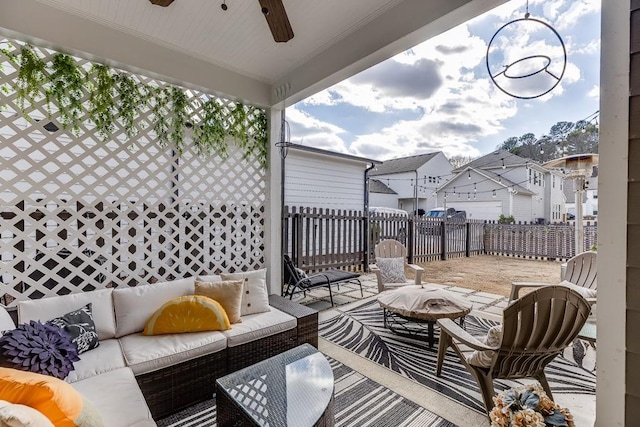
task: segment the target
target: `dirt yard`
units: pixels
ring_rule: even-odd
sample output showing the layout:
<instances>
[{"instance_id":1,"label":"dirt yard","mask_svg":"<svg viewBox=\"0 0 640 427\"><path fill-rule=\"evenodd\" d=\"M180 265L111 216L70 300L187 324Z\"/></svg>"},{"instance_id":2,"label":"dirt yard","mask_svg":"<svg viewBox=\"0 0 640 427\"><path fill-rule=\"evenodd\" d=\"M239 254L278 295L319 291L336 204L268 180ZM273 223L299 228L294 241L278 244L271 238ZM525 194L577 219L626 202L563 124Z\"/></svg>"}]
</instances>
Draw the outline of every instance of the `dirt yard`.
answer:
<instances>
[{"instance_id":1,"label":"dirt yard","mask_svg":"<svg viewBox=\"0 0 640 427\"><path fill-rule=\"evenodd\" d=\"M479 255L466 258L457 258L444 261L436 261L420 264L425 270L422 277L423 282L429 282L447 284L508 296L511 288L511 282L518 281L530 281L548 283L560 283L560 262L535 260L487 255Z\"/></svg>"}]
</instances>

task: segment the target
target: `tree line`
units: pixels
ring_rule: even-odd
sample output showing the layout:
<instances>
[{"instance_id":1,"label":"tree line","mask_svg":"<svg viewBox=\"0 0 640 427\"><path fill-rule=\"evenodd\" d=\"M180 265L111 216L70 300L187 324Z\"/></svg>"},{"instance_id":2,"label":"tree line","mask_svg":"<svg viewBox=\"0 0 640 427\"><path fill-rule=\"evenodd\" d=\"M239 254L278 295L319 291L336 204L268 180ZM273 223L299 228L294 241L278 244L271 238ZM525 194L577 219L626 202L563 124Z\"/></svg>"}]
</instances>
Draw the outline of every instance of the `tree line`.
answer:
<instances>
[{"instance_id":1,"label":"tree line","mask_svg":"<svg viewBox=\"0 0 640 427\"><path fill-rule=\"evenodd\" d=\"M538 138L532 133L527 133L519 137L510 137L496 147L499 149L504 149L516 155L534 160L543 163L558 158L577 154L598 153L599 134L597 126L589 122L582 121L574 122L561 121L552 126L547 134Z\"/></svg>"}]
</instances>

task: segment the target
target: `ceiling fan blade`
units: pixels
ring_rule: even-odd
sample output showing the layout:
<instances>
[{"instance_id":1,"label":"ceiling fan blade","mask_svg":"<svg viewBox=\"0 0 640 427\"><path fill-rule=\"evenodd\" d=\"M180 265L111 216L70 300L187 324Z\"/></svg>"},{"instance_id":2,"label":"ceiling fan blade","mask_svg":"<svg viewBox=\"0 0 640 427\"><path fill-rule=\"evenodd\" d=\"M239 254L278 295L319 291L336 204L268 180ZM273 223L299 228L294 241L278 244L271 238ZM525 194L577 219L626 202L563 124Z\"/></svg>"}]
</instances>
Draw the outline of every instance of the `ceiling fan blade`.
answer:
<instances>
[{"instance_id":1,"label":"ceiling fan blade","mask_svg":"<svg viewBox=\"0 0 640 427\"><path fill-rule=\"evenodd\" d=\"M152 4L160 6L165 7L169 6L174 0L149 0Z\"/></svg>"},{"instance_id":2,"label":"ceiling fan blade","mask_svg":"<svg viewBox=\"0 0 640 427\"><path fill-rule=\"evenodd\" d=\"M282 0L259 0L263 13L266 19L273 37L276 42L287 42L293 38L294 34L285 9Z\"/></svg>"}]
</instances>

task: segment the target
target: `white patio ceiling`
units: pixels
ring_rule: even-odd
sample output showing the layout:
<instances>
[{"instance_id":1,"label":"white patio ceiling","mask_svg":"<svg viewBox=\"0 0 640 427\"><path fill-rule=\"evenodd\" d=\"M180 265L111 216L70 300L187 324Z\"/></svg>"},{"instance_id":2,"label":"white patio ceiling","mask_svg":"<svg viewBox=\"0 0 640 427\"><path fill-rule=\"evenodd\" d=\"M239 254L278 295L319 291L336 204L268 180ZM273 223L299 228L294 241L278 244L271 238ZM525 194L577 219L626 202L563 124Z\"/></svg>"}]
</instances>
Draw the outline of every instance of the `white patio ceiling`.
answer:
<instances>
[{"instance_id":1,"label":"white patio ceiling","mask_svg":"<svg viewBox=\"0 0 640 427\"><path fill-rule=\"evenodd\" d=\"M274 43L257 0L227 0L228 11L221 10L222 0L176 0L168 7L153 6L148 0L3 0L0 4L0 32L72 53L82 52L132 71L145 71L179 84L184 84L263 106L289 105L504 2L498 0L283 0L296 37L287 43Z\"/></svg>"}]
</instances>

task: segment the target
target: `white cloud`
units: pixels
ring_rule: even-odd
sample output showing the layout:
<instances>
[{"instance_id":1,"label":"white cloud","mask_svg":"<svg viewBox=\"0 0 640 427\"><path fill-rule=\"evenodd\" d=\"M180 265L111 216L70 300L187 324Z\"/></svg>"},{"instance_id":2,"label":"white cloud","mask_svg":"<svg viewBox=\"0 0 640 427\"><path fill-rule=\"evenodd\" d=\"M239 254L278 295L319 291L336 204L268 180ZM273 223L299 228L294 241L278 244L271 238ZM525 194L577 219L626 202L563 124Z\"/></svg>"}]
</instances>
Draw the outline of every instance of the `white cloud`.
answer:
<instances>
[{"instance_id":1,"label":"white cloud","mask_svg":"<svg viewBox=\"0 0 640 427\"><path fill-rule=\"evenodd\" d=\"M591 90L587 93L587 96L591 98L599 99L600 95L600 86L598 85L594 85Z\"/></svg>"},{"instance_id":2,"label":"white cloud","mask_svg":"<svg viewBox=\"0 0 640 427\"><path fill-rule=\"evenodd\" d=\"M350 152L340 135L345 133L346 131L338 126L320 120L299 109L296 105L286 109L286 113L287 121L290 126L291 136L291 142L312 146L333 151L346 153Z\"/></svg>"},{"instance_id":3,"label":"white cloud","mask_svg":"<svg viewBox=\"0 0 640 427\"><path fill-rule=\"evenodd\" d=\"M569 8L561 13L555 23L558 30L565 30L574 27L579 20L583 17L590 14L598 13L601 8L601 0L580 0L571 2Z\"/></svg>"}]
</instances>

